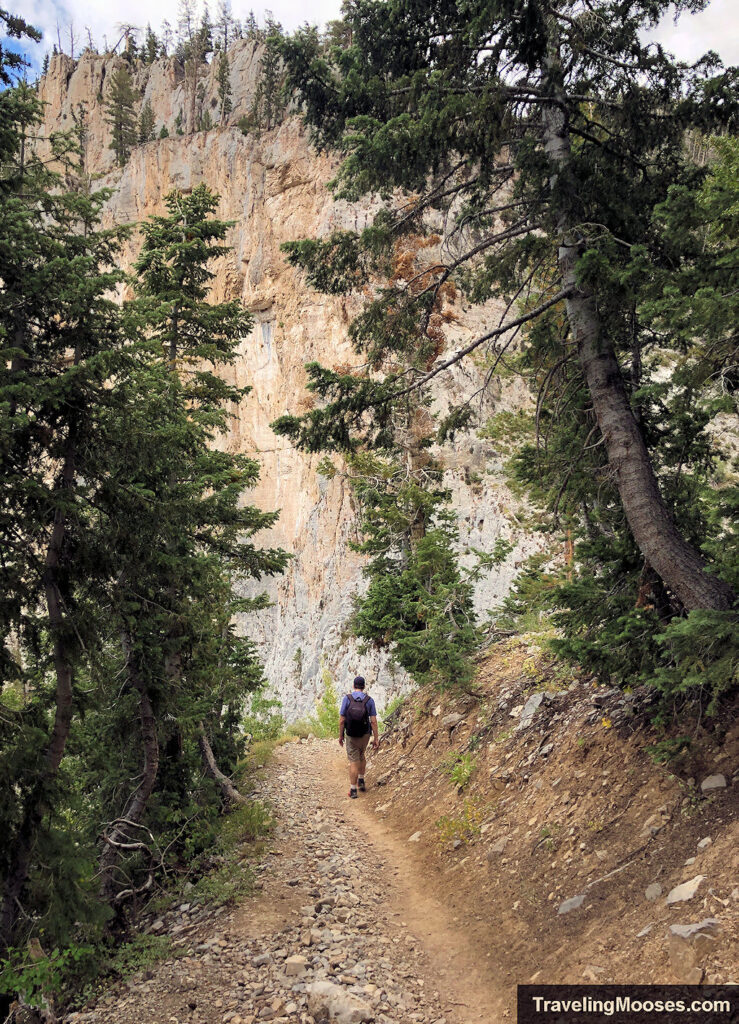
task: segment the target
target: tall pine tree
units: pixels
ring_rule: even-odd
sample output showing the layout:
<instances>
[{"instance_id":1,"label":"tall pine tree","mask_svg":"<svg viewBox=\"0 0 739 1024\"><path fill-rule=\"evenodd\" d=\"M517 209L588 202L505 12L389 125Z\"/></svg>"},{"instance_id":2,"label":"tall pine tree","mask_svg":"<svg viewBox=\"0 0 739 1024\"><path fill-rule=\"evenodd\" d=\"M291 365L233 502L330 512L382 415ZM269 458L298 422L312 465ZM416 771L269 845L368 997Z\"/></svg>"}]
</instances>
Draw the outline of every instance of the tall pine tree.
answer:
<instances>
[{"instance_id":1,"label":"tall pine tree","mask_svg":"<svg viewBox=\"0 0 739 1024\"><path fill-rule=\"evenodd\" d=\"M661 2L644 11L601 0L592 11L574 0L556 11L541 3L450 5L435 9L399 0L377 5L360 1L349 12L352 46L326 50L316 32L307 29L282 46L291 84L303 102L317 142L342 145L347 154L337 180L337 195L352 200L369 191L388 196L396 187L407 192L403 208L389 201L366 233L293 247L292 260L308 269L314 281L331 281L331 265L337 270L332 288L362 287L370 271L383 271L388 251L401 233L420 230L433 210L450 211L455 227L454 251L431 272L428 285L415 295L402 278L382 291L354 327L361 346L392 354L413 329L425 336L443 285L454 280L475 303L501 296L512 311L461 351L408 381L388 376L382 384L337 379L312 367L316 389L332 402L310 422L317 429L346 431L346 417L355 419L358 404L381 411L481 346L515 336L514 331L555 309L566 317L567 361L574 361L589 396L593 430L586 443L601 442L628 527L645 559L685 609L728 609L735 600L732 588L711 571L704 555L684 538L663 493L622 365L632 357L634 298L620 273L631 246L644 245L657 263L663 258L651 235L652 212L672 185L695 174L685 159L684 134L687 125L726 124L735 110L729 79L709 56L692 70L676 64L662 49L642 43L640 33L670 5ZM451 422L458 427L469 413L462 409Z\"/></svg>"},{"instance_id":2,"label":"tall pine tree","mask_svg":"<svg viewBox=\"0 0 739 1024\"><path fill-rule=\"evenodd\" d=\"M132 149L138 141L137 122L135 111L137 96L134 89L128 64L122 64L113 72L106 108L106 120L111 128L111 141L108 147L114 151L117 165L122 168L128 160Z\"/></svg>"}]
</instances>

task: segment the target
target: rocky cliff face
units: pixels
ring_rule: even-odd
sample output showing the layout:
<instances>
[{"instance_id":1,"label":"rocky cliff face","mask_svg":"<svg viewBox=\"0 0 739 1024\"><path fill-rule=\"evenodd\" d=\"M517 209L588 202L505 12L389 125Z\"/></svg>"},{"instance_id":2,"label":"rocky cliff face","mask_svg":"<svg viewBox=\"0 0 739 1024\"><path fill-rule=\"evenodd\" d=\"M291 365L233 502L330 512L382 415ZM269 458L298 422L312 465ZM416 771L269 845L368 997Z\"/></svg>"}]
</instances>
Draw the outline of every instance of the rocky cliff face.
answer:
<instances>
[{"instance_id":1,"label":"rocky cliff face","mask_svg":"<svg viewBox=\"0 0 739 1024\"><path fill-rule=\"evenodd\" d=\"M231 252L220 261L214 283L214 300L240 298L256 317L253 331L244 338L231 373L238 383L253 389L234 415L224 446L253 455L261 464L261 480L249 499L264 508L280 508L280 520L263 543L283 546L294 555L286 575L266 584L274 606L242 625L260 643L267 674L290 719L310 711L321 688L322 666L330 670L340 689L360 670L382 705L407 682L379 651L360 655L355 642L342 632L354 595L362 586L361 559L346 548L356 529L351 491L339 474L330 480L316 474L317 459L298 452L271 431L269 423L285 412L307 408L304 363L315 359L331 366L356 362L346 328L358 307L349 300L316 294L285 261L279 249L282 242L362 225L368 209L334 201L326 186L336 168L329 156L313 151L297 118L259 137L245 137L234 124L252 104L260 56L252 43L240 40L230 51L233 109L228 125L183 136L175 134L174 119L187 107L184 82L173 61L162 61L134 73L135 85L154 110L157 136L163 124L171 135L135 148L124 170L115 170L104 106L108 82L121 58L86 54L78 61L56 56L40 85L40 97L46 105L46 131L69 129L84 116L87 168L114 191L105 215L114 223L135 223L163 210L162 197L173 188L187 190L204 181L221 196L219 216L232 221ZM441 450L460 519L462 549L490 549L500 535L516 543L505 564L478 584L477 605L484 613L507 591L518 565L537 543L517 532L511 496L491 470L497 463L494 445L471 434ZM494 309L468 311L457 301L454 322L447 334L446 353L470 340L496 314ZM439 376L438 402L475 392L481 383L476 370L458 369ZM521 385L502 384L483 400L482 419L497 409L518 407L525 399ZM217 106L215 73L213 68L201 77L202 110ZM131 260L139 243L134 235L125 258Z\"/></svg>"}]
</instances>

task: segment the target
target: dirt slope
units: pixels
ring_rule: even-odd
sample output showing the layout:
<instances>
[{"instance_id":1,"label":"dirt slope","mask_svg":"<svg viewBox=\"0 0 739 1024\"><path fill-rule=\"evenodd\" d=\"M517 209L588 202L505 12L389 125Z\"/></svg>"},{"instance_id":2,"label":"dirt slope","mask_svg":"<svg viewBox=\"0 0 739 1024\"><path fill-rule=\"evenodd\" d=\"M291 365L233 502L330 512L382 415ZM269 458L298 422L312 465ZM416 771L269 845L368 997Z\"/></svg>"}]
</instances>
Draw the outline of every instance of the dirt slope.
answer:
<instances>
[{"instance_id":1,"label":"dirt slope","mask_svg":"<svg viewBox=\"0 0 739 1024\"><path fill-rule=\"evenodd\" d=\"M739 981L739 825L739 726L727 715L711 734L696 728L689 748L666 766L655 764L644 748L659 741L644 714L648 693L626 694L569 678L556 678L535 647L515 640L500 646L483 661L472 694L444 698L419 690L396 717L373 766L380 783L368 798L377 816L403 838L416 870L425 874L500 981L508 1011L514 1011L516 983ZM687 941L669 932L670 926L698 923L713 919ZM694 883L676 895L694 895L667 904L669 893L684 881Z\"/></svg>"}]
</instances>

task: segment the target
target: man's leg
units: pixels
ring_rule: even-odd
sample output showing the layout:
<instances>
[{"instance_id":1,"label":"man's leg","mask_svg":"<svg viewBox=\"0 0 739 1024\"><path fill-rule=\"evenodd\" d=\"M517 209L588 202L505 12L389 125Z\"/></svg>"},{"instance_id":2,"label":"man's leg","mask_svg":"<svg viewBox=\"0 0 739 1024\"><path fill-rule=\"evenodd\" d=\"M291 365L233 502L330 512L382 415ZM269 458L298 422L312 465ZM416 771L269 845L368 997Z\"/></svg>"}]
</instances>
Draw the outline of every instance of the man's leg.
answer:
<instances>
[{"instance_id":1,"label":"man's leg","mask_svg":"<svg viewBox=\"0 0 739 1024\"><path fill-rule=\"evenodd\" d=\"M358 783L359 787L363 792L365 789L364 779L366 768L366 750L369 739L369 734L360 741L360 754L358 764Z\"/></svg>"},{"instance_id":2,"label":"man's leg","mask_svg":"<svg viewBox=\"0 0 739 1024\"><path fill-rule=\"evenodd\" d=\"M359 766L360 752L356 746L356 742L351 736L346 736L345 739L346 750L348 761L350 784L349 796L356 798L357 794L357 780L359 772Z\"/></svg>"}]
</instances>

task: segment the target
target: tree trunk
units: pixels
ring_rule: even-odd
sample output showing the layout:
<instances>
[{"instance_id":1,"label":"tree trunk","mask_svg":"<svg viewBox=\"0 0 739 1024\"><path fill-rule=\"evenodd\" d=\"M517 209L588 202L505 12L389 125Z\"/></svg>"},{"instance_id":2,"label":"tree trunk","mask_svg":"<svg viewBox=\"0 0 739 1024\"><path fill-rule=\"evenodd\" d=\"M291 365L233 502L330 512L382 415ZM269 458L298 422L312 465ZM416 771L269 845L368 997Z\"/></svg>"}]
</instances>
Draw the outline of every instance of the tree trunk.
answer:
<instances>
[{"instance_id":1,"label":"tree trunk","mask_svg":"<svg viewBox=\"0 0 739 1024\"><path fill-rule=\"evenodd\" d=\"M222 773L218 767L203 724L200 723L199 728L198 743L206 773L217 785L226 804L234 803L241 804L247 803L245 799L234 786L228 777Z\"/></svg>"},{"instance_id":2,"label":"tree trunk","mask_svg":"<svg viewBox=\"0 0 739 1024\"><path fill-rule=\"evenodd\" d=\"M115 870L122 849L133 849L148 848L131 833L131 827L141 822L157 778L159 762L159 748L155 716L145 683L136 666L131 637L125 630L121 636L122 647L125 655L129 681L139 696L139 717L143 750L143 764L141 782L130 798L121 817L114 823L112 829L103 835L104 847L100 860L101 894L108 902L116 896Z\"/></svg>"},{"instance_id":3,"label":"tree trunk","mask_svg":"<svg viewBox=\"0 0 739 1024\"><path fill-rule=\"evenodd\" d=\"M44 565L43 584L51 633L53 637L53 653L56 678L56 705L54 722L46 753L43 773L28 802L20 828L5 882L0 910L0 955L12 945L21 908L21 899L28 877L37 833L47 809L46 796L49 785L55 778L64 752L71 725L73 706L73 663L68 624L65 619L58 577L67 519L62 502L56 509ZM71 430L57 491L64 492L73 487L76 468L76 450L74 437Z\"/></svg>"},{"instance_id":4,"label":"tree trunk","mask_svg":"<svg viewBox=\"0 0 739 1024\"><path fill-rule=\"evenodd\" d=\"M630 404L622 374L613 348L604 336L594 296L577 282L576 265L582 249L574 228L575 184L571 179L571 153L566 111L567 106L555 43L549 71L555 102L544 107L545 151L557 169L550 182L558 206L559 264L563 288L571 291L566 303L568 320L576 343L581 367L592 399L595 414L628 523L641 552L686 609L728 609L733 605L734 595L730 587L708 572L705 560L681 535L662 496L646 445Z\"/></svg>"}]
</instances>

